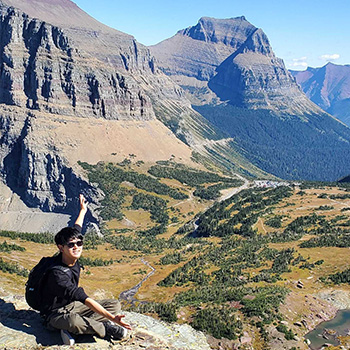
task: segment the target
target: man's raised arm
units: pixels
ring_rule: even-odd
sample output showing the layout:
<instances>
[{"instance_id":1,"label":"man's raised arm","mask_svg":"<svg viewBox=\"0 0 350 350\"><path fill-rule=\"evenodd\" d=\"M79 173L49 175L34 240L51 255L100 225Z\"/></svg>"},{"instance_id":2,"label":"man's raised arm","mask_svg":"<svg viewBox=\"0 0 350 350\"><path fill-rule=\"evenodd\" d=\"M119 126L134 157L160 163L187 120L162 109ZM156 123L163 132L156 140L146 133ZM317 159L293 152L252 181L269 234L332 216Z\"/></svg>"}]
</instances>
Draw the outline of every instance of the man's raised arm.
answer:
<instances>
[{"instance_id":1,"label":"man's raised arm","mask_svg":"<svg viewBox=\"0 0 350 350\"><path fill-rule=\"evenodd\" d=\"M83 225L83 223L85 215L87 211L87 207L88 203L85 198L81 193L79 196L80 207L80 211L78 216L75 222L75 224L80 226L81 228Z\"/></svg>"}]
</instances>

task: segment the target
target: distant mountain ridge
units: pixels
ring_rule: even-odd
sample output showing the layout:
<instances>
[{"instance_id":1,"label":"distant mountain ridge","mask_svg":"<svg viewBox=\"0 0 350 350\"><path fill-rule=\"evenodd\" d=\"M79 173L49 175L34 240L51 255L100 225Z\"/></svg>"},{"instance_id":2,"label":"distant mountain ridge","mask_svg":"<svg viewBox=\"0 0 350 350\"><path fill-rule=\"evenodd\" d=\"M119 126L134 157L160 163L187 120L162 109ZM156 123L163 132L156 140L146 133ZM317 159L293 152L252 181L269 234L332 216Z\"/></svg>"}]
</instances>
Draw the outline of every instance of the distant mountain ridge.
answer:
<instances>
[{"instance_id":1,"label":"distant mountain ridge","mask_svg":"<svg viewBox=\"0 0 350 350\"><path fill-rule=\"evenodd\" d=\"M350 65L337 65L333 63L329 63L324 66L319 68L308 68L304 71L291 71L292 75L296 78L297 83L301 86L306 95L315 103L327 112L331 114L349 126L350 126Z\"/></svg>"}]
</instances>

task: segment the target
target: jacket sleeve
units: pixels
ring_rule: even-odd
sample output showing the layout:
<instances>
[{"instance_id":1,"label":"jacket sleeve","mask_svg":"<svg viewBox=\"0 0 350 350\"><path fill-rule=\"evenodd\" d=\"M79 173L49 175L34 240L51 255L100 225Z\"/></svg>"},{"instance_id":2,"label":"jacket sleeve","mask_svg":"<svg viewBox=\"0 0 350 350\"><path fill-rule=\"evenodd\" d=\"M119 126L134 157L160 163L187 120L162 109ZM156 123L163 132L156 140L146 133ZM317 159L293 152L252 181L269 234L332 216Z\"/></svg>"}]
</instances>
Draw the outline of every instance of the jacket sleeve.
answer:
<instances>
[{"instance_id":1,"label":"jacket sleeve","mask_svg":"<svg viewBox=\"0 0 350 350\"><path fill-rule=\"evenodd\" d=\"M76 224L74 224L73 228L79 232L80 234L82 231L82 227L80 225Z\"/></svg>"},{"instance_id":2,"label":"jacket sleeve","mask_svg":"<svg viewBox=\"0 0 350 350\"><path fill-rule=\"evenodd\" d=\"M81 301L83 304L88 296L85 292L83 288L76 286L72 280L72 273L69 271L65 272L55 269L51 271L48 277L48 285L50 289L50 292L58 297L72 301Z\"/></svg>"}]
</instances>

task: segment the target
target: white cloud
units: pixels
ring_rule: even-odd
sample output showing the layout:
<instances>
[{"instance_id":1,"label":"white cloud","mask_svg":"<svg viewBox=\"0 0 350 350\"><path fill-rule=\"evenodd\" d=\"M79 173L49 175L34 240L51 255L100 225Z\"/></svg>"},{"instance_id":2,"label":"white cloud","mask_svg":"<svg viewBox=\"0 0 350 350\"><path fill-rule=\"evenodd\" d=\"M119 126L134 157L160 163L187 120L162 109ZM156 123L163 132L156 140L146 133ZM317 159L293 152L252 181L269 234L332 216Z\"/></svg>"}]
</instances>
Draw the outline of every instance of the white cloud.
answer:
<instances>
[{"instance_id":1,"label":"white cloud","mask_svg":"<svg viewBox=\"0 0 350 350\"><path fill-rule=\"evenodd\" d=\"M308 67L308 63L306 62L307 58L305 55L304 57L296 58L295 58L291 60L293 61L288 63L288 68L295 68L299 67L306 68Z\"/></svg>"},{"instance_id":2,"label":"white cloud","mask_svg":"<svg viewBox=\"0 0 350 350\"><path fill-rule=\"evenodd\" d=\"M294 63L290 63L289 66L292 67L308 67L308 66L307 62L292 62Z\"/></svg>"},{"instance_id":3,"label":"white cloud","mask_svg":"<svg viewBox=\"0 0 350 350\"><path fill-rule=\"evenodd\" d=\"M320 59L327 61L332 61L336 60L340 58L340 55L338 54L325 54L321 56L320 55Z\"/></svg>"}]
</instances>

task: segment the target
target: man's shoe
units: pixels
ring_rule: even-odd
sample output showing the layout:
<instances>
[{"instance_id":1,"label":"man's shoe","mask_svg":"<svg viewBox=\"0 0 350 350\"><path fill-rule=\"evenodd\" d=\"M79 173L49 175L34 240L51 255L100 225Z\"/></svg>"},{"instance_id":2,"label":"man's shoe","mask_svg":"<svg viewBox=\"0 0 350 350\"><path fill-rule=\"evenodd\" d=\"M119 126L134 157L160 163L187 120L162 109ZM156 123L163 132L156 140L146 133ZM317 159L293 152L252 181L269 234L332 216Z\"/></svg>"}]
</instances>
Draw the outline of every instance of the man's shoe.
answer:
<instances>
[{"instance_id":1,"label":"man's shoe","mask_svg":"<svg viewBox=\"0 0 350 350\"><path fill-rule=\"evenodd\" d=\"M111 340L120 340L126 337L127 335L127 329L124 328L116 324L109 322L103 322L106 332L105 339Z\"/></svg>"},{"instance_id":2,"label":"man's shoe","mask_svg":"<svg viewBox=\"0 0 350 350\"><path fill-rule=\"evenodd\" d=\"M61 330L61 336L62 340L65 345L73 345L75 344L75 340L67 330Z\"/></svg>"}]
</instances>

